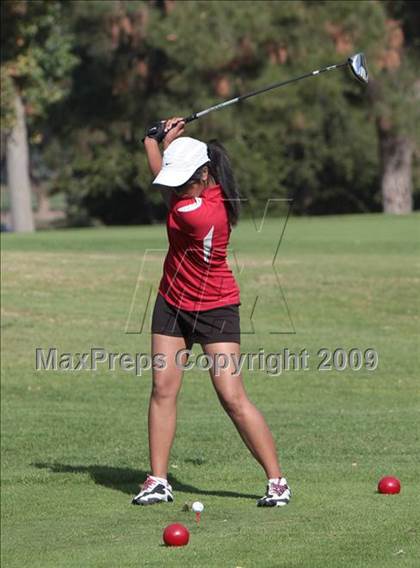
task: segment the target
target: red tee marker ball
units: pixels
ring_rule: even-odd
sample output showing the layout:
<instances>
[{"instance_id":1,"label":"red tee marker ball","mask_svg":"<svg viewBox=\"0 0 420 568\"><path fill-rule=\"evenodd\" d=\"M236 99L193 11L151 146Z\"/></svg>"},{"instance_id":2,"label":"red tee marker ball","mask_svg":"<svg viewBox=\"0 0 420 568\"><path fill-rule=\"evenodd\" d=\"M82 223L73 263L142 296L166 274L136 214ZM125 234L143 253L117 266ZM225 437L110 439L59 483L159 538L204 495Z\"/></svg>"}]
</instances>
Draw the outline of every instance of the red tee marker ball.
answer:
<instances>
[{"instance_id":1,"label":"red tee marker ball","mask_svg":"<svg viewBox=\"0 0 420 568\"><path fill-rule=\"evenodd\" d=\"M188 544L189 540L189 532L187 528L182 524L174 523L166 527L164 531L163 536L164 543L168 546L183 546Z\"/></svg>"},{"instance_id":2,"label":"red tee marker ball","mask_svg":"<svg viewBox=\"0 0 420 568\"><path fill-rule=\"evenodd\" d=\"M385 476L379 481L378 486L378 492L382 494L396 494L400 493L401 485L399 479L395 477L389 476Z\"/></svg>"}]
</instances>

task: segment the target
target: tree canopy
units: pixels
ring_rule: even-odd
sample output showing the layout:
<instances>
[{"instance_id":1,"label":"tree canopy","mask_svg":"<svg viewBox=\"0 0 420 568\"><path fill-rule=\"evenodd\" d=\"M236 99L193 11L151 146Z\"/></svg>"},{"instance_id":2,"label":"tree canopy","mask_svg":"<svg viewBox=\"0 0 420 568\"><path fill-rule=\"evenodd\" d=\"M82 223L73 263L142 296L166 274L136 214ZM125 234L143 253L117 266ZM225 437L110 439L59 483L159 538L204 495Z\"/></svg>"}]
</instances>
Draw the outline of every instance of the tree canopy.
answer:
<instances>
[{"instance_id":1,"label":"tree canopy","mask_svg":"<svg viewBox=\"0 0 420 568\"><path fill-rule=\"evenodd\" d=\"M218 137L230 151L243 195L262 201L271 196L294 198L294 212L304 214L380 211L383 199L384 164L393 159L393 146L381 147L381 140L393 132L396 146L404 140L414 162L414 195L418 201L418 131L415 127L419 105L418 49L414 9L409 2L338 1L334 2L282 1L120 1L32 2L37 26L22 33L19 23L5 19L7 53L11 62L19 61L19 73L13 77L27 85L28 98L36 114L45 118L31 126L31 134L39 132L37 158L50 174L50 190L66 193L70 219L79 224L95 218L107 223L147 223L162 219L165 212L159 197L150 187L150 178L141 141L145 128L158 119L176 115L184 116L241 93L333 63L343 61L355 51L365 51L373 83L365 90L343 70L315 77L212 114L188 126L187 134L205 140ZM30 56L18 39L43 35L42 29L54 18L54 33ZM7 2L15 11L23 2ZM62 84L68 86L68 96L62 98ZM59 20L48 11L60 11ZM37 14L42 5L45 21Z\"/></svg>"}]
</instances>

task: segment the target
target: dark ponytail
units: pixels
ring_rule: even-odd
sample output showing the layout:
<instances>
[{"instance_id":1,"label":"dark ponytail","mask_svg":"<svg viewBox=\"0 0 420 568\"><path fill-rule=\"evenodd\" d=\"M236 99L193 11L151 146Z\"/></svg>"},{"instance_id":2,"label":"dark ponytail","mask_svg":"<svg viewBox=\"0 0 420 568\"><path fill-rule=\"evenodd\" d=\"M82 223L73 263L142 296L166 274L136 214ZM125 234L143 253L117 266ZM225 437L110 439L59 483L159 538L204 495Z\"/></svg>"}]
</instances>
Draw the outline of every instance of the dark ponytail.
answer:
<instances>
[{"instance_id":1,"label":"dark ponytail","mask_svg":"<svg viewBox=\"0 0 420 568\"><path fill-rule=\"evenodd\" d=\"M240 198L239 193L234 175L229 157L223 145L216 140L211 140L208 144L208 152L210 160L208 166L210 174L221 187L225 197L230 223L233 226L237 224L240 212Z\"/></svg>"}]
</instances>

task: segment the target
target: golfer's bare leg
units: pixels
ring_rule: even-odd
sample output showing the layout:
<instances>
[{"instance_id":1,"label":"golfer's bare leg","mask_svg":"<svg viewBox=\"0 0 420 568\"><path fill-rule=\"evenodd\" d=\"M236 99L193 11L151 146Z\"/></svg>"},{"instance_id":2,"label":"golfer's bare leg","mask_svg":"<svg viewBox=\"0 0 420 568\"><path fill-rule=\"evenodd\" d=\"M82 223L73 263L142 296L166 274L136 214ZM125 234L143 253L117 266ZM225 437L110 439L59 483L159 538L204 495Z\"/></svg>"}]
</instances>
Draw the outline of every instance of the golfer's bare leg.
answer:
<instances>
[{"instance_id":1,"label":"golfer's bare leg","mask_svg":"<svg viewBox=\"0 0 420 568\"><path fill-rule=\"evenodd\" d=\"M176 363L176 353L186 348L185 339L177 337L173 337L157 334L152 334L152 354L164 354L166 363L165 369L153 369L153 383L149 406L149 415L148 419L150 461L152 476L167 478L169 456L176 430L177 397L182 383L183 370ZM187 361L186 356L182 358L182 365Z\"/></svg>"},{"instance_id":2,"label":"golfer's bare leg","mask_svg":"<svg viewBox=\"0 0 420 568\"><path fill-rule=\"evenodd\" d=\"M281 477L281 472L274 440L270 430L263 416L248 398L243 384L242 375L233 375L234 367L231 353L235 354L239 359L240 347L238 343L215 343L203 345L203 351L213 356L217 354L226 354L228 359L228 365L226 369L220 369L217 377L213 368L210 372L212 381L219 399L222 405L234 423L240 435L251 452L264 469L268 478L276 478Z\"/></svg>"}]
</instances>

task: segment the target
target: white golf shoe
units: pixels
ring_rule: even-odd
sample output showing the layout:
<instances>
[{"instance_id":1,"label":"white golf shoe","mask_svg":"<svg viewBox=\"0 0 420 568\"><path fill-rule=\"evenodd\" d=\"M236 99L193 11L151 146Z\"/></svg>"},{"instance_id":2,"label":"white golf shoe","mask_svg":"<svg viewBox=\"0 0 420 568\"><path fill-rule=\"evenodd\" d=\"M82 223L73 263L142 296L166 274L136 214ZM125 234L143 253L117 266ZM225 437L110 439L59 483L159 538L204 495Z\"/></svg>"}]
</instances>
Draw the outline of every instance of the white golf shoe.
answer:
<instances>
[{"instance_id":1,"label":"white golf shoe","mask_svg":"<svg viewBox=\"0 0 420 568\"><path fill-rule=\"evenodd\" d=\"M270 480L267 486L266 493L262 498L257 501L257 506L262 507L267 507L284 506L288 504L291 498L291 491L287 483L287 481L283 476L282 478Z\"/></svg>"},{"instance_id":2,"label":"white golf shoe","mask_svg":"<svg viewBox=\"0 0 420 568\"><path fill-rule=\"evenodd\" d=\"M173 502L172 486L166 481L165 483L151 475L148 475L146 480L141 490L132 500L132 504L137 505L149 505L164 502Z\"/></svg>"}]
</instances>

